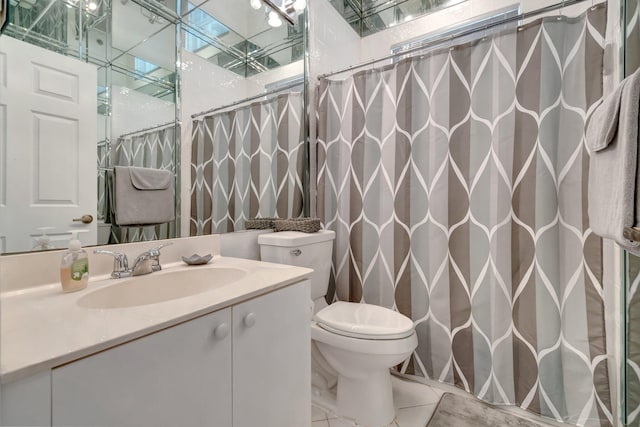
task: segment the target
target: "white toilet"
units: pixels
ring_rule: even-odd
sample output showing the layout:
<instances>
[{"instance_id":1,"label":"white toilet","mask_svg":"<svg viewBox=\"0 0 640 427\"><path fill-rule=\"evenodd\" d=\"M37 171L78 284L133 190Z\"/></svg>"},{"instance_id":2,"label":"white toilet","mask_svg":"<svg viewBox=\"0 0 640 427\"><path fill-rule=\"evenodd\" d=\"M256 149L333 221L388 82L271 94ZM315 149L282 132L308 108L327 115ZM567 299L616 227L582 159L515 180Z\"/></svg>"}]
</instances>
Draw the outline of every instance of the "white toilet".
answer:
<instances>
[{"instance_id":1,"label":"white toilet","mask_svg":"<svg viewBox=\"0 0 640 427\"><path fill-rule=\"evenodd\" d=\"M325 296L328 288L333 242L336 234L332 231L320 231L316 233L284 232L260 235L258 239L262 261L272 262L314 268L311 278L311 292L314 316L311 322L313 402L339 416L352 419L359 425L370 427L386 426L393 421L395 414L389 369L407 359L418 344L412 321L404 315L383 307L367 304L338 302L327 306Z\"/></svg>"}]
</instances>

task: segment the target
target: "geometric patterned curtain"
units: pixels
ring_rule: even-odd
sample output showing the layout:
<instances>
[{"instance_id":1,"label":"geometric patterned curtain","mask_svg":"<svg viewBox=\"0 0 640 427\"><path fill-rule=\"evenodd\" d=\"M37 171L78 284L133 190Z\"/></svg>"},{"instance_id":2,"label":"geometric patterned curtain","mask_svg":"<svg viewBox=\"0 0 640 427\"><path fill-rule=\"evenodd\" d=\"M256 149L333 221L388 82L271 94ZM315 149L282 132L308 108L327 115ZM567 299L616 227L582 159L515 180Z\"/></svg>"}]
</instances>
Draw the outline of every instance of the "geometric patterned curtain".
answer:
<instances>
[{"instance_id":1,"label":"geometric patterned curtain","mask_svg":"<svg viewBox=\"0 0 640 427\"><path fill-rule=\"evenodd\" d=\"M176 131L180 128L172 123L164 127L142 133L130 135L118 139L112 153L114 166L132 166L167 170L176 173L175 156L176 145L175 140ZM176 238L176 221L156 225L142 226L117 226L113 212L110 212L111 232L109 244ZM108 193L112 187L111 183L105 187ZM111 181L112 175L108 173L106 179ZM114 205L108 203L110 207Z\"/></svg>"},{"instance_id":2,"label":"geometric patterned curtain","mask_svg":"<svg viewBox=\"0 0 640 427\"><path fill-rule=\"evenodd\" d=\"M601 239L591 232L586 211L587 154L584 145L584 126L601 97L606 5L601 3L577 18L552 16L472 42L433 52L378 69L363 71L341 81L321 80L318 95L318 211L326 228L335 230L334 271L336 299L370 303L396 309L414 320L419 345L402 371L453 384L491 403L514 405L557 420L581 425L612 426L603 304Z\"/></svg>"},{"instance_id":3,"label":"geometric patterned curtain","mask_svg":"<svg viewBox=\"0 0 640 427\"><path fill-rule=\"evenodd\" d=\"M118 138L114 151L114 166L130 166L150 168L165 170L175 172L175 135L176 129L173 123L166 127L139 134L130 135L123 138Z\"/></svg>"},{"instance_id":4,"label":"geometric patterned curtain","mask_svg":"<svg viewBox=\"0 0 640 427\"><path fill-rule=\"evenodd\" d=\"M304 149L303 97L300 92L282 94L267 100L209 116L193 122L191 173L191 209L190 234L195 235L222 233L243 229L246 219L257 217L297 218L303 214Z\"/></svg>"}]
</instances>

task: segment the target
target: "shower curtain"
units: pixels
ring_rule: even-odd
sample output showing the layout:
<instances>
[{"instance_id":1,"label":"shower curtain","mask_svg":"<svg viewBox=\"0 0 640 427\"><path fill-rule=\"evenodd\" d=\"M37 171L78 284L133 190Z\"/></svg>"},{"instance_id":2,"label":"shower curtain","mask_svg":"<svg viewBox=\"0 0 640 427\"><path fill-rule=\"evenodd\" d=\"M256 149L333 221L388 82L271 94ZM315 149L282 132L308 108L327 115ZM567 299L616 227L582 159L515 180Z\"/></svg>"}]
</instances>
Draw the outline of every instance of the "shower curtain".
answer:
<instances>
[{"instance_id":1,"label":"shower curtain","mask_svg":"<svg viewBox=\"0 0 640 427\"><path fill-rule=\"evenodd\" d=\"M267 100L209 116L193 122L191 173L191 209L190 234L195 235L230 232L244 228L244 223L247 219L257 217L270 217L291 218L301 216L303 212L304 144L303 97L300 92L282 94Z\"/></svg>"},{"instance_id":2,"label":"shower curtain","mask_svg":"<svg viewBox=\"0 0 640 427\"><path fill-rule=\"evenodd\" d=\"M587 154L584 147L584 126L602 95L603 52L607 5L600 4L576 18L554 16L453 48L438 50L382 68L360 72L344 80L321 80L318 95L318 211L326 228L336 231L333 269L337 299L371 303L395 309L412 318L419 338L418 348L400 370L455 385L491 403L516 405L547 417L581 425L612 426L602 290L602 241L591 233L586 212Z\"/></svg>"},{"instance_id":3,"label":"shower curtain","mask_svg":"<svg viewBox=\"0 0 640 427\"><path fill-rule=\"evenodd\" d=\"M164 127L145 132L118 138L112 153L114 166L132 166L168 170L176 174L175 158L176 142L175 136L177 126L172 123ZM115 222L115 214L112 208L112 194L108 191L113 188L111 184L107 184L107 204L110 208L107 220L112 223L109 244L176 238L176 225L175 221L163 224L143 226L118 226ZM106 179L112 181L112 174L107 174Z\"/></svg>"}]
</instances>

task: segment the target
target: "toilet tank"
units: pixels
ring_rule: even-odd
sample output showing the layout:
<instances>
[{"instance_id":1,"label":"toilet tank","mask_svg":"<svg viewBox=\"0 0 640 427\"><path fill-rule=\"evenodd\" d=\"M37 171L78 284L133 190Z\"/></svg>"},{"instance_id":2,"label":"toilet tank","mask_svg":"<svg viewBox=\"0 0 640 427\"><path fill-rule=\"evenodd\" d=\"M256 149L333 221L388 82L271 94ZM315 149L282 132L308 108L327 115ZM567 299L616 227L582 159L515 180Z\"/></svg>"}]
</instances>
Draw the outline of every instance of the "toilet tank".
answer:
<instances>
[{"instance_id":1,"label":"toilet tank","mask_svg":"<svg viewBox=\"0 0 640 427\"><path fill-rule=\"evenodd\" d=\"M319 298L325 296L328 288L332 258L333 241L335 237L335 232L330 230L322 230L315 233L308 233L289 231L261 235L257 238L260 246L260 253L262 261L312 268L314 271L311 276L311 296L314 301Z\"/></svg>"},{"instance_id":2,"label":"toilet tank","mask_svg":"<svg viewBox=\"0 0 640 427\"><path fill-rule=\"evenodd\" d=\"M263 234L269 233L273 233L273 230L269 229L265 230L239 230L232 232L220 234L220 255L228 257L233 257L254 260L260 260L260 256L258 243L258 237Z\"/></svg>"}]
</instances>

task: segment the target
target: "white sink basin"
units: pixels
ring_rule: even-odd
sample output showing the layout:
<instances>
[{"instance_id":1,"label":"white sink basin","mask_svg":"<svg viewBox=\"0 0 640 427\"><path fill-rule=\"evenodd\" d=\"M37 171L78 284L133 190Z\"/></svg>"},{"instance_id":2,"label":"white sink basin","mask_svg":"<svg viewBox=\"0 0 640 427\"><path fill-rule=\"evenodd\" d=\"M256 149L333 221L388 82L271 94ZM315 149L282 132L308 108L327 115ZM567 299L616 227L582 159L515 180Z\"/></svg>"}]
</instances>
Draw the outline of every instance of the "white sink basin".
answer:
<instances>
[{"instance_id":1,"label":"white sink basin","mask_svg":"<svg viewBox=\"0 0 640 427\"><path fill-rule=\"evenodd\" d=\"M85 308L99 309L132 307L158 303L194 295L232 284L246 275L246 271L236 268L216 267L196 268L167 272L156 273L124 279L110 286L86 294L77 301L78 305Z\"/></svg>"}]
</instances>

